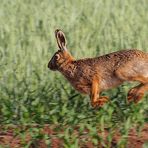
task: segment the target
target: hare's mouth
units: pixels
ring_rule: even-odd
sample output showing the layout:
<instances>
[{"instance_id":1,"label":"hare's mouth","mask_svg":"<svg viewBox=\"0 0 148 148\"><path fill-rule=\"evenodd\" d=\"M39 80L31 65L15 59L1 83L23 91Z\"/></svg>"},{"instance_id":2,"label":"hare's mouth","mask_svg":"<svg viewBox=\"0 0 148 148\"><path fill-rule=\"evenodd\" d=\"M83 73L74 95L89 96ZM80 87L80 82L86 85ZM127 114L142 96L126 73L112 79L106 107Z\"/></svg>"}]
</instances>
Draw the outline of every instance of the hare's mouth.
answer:
<instances>
[{"instance_id":1,"label":"hare's mouth","mask_svg":"<svg viewBox=\"0 0 148 148\"><path fill-rule=\"evenodd\" d=\"M58 69L50 68L49 67L50 70L55 71Z\"/></svg>"},{"instance_id":2,"label":"hare's mouth","mask_svg":"<svg viewBox=\"0 0 148 148\"><path fill-rule=\"evenodd\" d=\"M50 70L55 71L58 69L50 68L49 67Z\"/></svg>"}]
</instances>

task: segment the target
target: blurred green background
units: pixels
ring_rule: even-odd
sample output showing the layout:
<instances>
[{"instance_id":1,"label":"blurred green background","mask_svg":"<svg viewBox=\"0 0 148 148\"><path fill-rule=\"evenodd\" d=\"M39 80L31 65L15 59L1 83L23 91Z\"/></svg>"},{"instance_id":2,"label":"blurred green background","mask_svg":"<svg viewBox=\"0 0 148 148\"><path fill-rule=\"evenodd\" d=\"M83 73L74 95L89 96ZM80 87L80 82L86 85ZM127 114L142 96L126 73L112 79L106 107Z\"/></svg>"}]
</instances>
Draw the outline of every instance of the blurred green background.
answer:
<instances>
[{"instance_id":1,"label":"blurred green background","mask_svg":"<svg viewBox=\"0 0 148 148\"><path fill-rule=\"evenodd\" d=\"M134 84L124 83L122 86L102 93L111 97L110 102L100 109L94 109L91 107L89 97L80 94L74 90L60 73L50 71L47 66L49 60L57 49L58 49L54 35L54 30L58 28L62 29L65 33L68 41L68 48L74 57L78 59L86 57L95 57L107 53L127 48L137 48L147 52L148 42L148 0L91 0L36 0L0 0L0 124L30 124L35 123L42 124L49 123L47 124L75 125L95 127L98 125L102 129L106 127L113 130L115 126L125 131L137 124L143 125L146 122L148 122L148 95L146 95L142 102L136 105L134 104L127 104L126 97L128 91Z\"/></svg>"}]
</instances>

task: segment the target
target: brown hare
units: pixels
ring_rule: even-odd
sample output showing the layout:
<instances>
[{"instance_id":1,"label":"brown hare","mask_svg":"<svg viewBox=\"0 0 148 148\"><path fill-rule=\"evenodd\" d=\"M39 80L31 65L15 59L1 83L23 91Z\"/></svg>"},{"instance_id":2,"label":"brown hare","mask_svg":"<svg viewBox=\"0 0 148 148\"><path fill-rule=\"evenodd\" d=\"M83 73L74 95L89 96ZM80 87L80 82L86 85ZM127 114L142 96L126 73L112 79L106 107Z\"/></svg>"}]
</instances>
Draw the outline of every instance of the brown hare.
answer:
<instances>
[{"instance_id":1,"label":"brown hare","mask_svg":"<svg viewBox=\"0 0 148 148\"><path fill-rule=\"evenodd\" d=\"M91 105L94 107L98 106L102 106L104 103L108 101L108 96L99 96L100 92L117 86L121 84L125 81L137 81L141 83L139 85L131 89L128 93L128 101L134 101L136 104L144 96L144 92L148 91L148 54L136 49L123 50L104 55L99 57L76 60L74 58L68 51L66 46L67 42L64 33L58 29L55 31L55 35L59 49L52 57L48 64L49 69L53 70L57 70L63 74L75 89L82 93L90 95L91 101Z\"/></svg>"}]
</instances>

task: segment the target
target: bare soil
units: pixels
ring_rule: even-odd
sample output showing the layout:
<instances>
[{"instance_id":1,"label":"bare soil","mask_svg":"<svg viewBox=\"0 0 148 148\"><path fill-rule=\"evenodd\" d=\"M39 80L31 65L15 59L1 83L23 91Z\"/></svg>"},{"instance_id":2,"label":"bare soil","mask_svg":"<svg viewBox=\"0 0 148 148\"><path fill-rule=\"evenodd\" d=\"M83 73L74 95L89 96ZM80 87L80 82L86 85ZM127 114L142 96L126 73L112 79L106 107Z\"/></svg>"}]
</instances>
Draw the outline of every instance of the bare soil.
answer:
<instances>
[{"instance_id":1,"label":"bare soil","mask_svg":"<svg viewBox=\"0 0 148 148\"><path fill-rule=\"evenodd\" d=\"M11 126L6 129L5 129L2 127L0 127L0 146L4 147L8 146L11 148L23 148L28 142L29 148L46 148L48 147L44 139L43 141L42 138L39 137L35 138L33 134L32 136L29 132L29 127L24 128L20 127L13 127ZM148 124L145 124L139 135L138 136L135 128L134 128L130 130L128 137L128 148L142 148L142 145L146 142L148 142ZM63 140L57 137L56 135L60 133L55 132L52 127L48 125L46 125L41 129L41 133L42 135L46 134L53 138L51 138L51 148L62 148L63 146ZM87 129L84 135L79 137L80 139L79 143L81 148L93 148L97 146L94 146L90 138L89 138L87 133L89 132ZM116 132L113 137L113 139L111 143L111 148L115 148L117 146L117 142L120 140L121 136L119 133L120 132ZM22 137L21 137L19 131L25 131L26 135L24 138ZM106 139L107 135L109 134L107 130L104 133L104 137L102 138ZM85 140L86 142L81 143L81 139L83 139L83 138L87 139ZM102 148L104 147L100 144L99 143L98 148ZM74 132L76 133L76 135L78 134L77 127ZM100 134L102 133L98 132L99 135L102 135ZM22 138L23 138L23 140L22 142Z\"/></svg>"}]
</instances>

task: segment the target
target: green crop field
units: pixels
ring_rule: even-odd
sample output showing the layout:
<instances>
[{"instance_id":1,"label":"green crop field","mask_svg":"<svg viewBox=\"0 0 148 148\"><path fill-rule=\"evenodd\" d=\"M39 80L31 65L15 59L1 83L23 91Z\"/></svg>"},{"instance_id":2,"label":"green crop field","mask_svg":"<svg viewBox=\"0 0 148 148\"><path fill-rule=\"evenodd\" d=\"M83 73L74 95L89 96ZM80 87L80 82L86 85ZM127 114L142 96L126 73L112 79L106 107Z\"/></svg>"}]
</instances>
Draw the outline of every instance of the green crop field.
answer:
<instances>
[{"instance_id":1,"label":"green crop field","mask_svg":"<svg viewBox=\"0 0 148 148\"><path fill-rule=\"evenodd\" d=\"M110 101L101 108L95 109L91 107L89 97L75 91L72 87L59 72L50 71L47 67L48 62L54 53L58 49L53 31L58 28L62 29L66 35L68 43L68 49L76 59L87 57L93 57L127 48L138 48L148 53L148 1L146 0L87 0L4 0L0 0L0 124L4 126L19 125L34 125L38 124L41 127L47 124L52 127L53 125L65 129L64 132L55 135L64 141L64 147L69 148L75 148L79 147L78 136L73 132L75 127L79 126L78 132L81 134L85 128L89 129L89 135L95 147L99 143L108 148L111 145L112 135L117 128L123 137L118 142L116 147L126 147L127 141L127 137L129 129L138 126L137 131L141 130L144 124L148 123L148 95L146 94L142 101L135 105L134 103L128 104L126 98L128 90L133 86L137 85L137 83L125 83L120 87L101 93L110 96ZM50 147L51 135L41 135L39 128L32 128L34 135L34 139L45 139L47 145ZM107 138L107 143L97 134L99 130L103 132L106 128L110 133ZM18 132L16 128L16 134L20 134L22 138L26 132ZM30 143L23 143L23 146L27 148L31 145L31 140ZM81 141L85 142L85 139Z\"/></svg>"}]
</instances>

